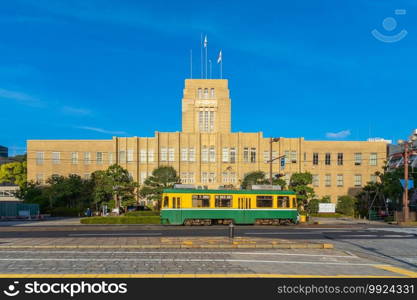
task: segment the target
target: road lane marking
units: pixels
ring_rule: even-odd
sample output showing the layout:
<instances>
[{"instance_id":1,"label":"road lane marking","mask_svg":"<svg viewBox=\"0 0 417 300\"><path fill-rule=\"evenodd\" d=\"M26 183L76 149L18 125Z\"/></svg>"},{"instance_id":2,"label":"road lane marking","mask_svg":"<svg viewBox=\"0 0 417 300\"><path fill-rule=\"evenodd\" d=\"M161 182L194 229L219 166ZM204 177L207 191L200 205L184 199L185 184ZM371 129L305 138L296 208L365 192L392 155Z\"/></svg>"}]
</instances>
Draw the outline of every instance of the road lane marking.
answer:
<instances>
[{"instance_id":1,"label":"road lane marking","mask_svg":"<svg viewBox=\"0 0 417 300\"><path fill-rule=\"evenodd\" d=\"M387 265L374 265L373 267L380 269L386 270L394 273L398 273L399 274L409 276L407 277L417 278L417 272L415 272L401 268Z\"/></svg>"},{"instance_id":2,"label":"road lane marking","mask_svg":"<svg viewBox=\"0 0 417 300\"><path fill-rule=\"evenodd\" d=\"M85 233L81 234L68 234L68 236L76 237L85 236L140 236L149 235L153 236L158 235L158 236L163 234L161 233Z\"/></svg>"},{"instance_id":3,"label":"road lane marking","mask_svg":"<svg viewBox=\"0 0 417 300\"><path fill-rule=\"evenodd\" d=\"M286 261L264 260L257 260L235 259L178 259L174 258L170 259L159 259L155 258L153 259L149 258L145 259L133 258L120 258L112 257L110 258L0 258L0 261L84 261L88 262L111 261L119 261L123 262L127 261L132 262L229 262L252 263L266 263L289 264L300 264L323 265L332 265L355 266L374 266L378 264L367 263L333 262L325 262L317 261L313 262L303 261Z\"/></svg>"},{"instance_id":4,"label":"road lane marking","mask_svg":"<svg viewBox=\"0 0 417 300\"><path fill-rule=\"evenodd\" d=\"M255 274L251 273L247 274L246 273L226 274L222 273L218 274L207 274L203 273L197 274L194 273L190 274L139 274L99 274L93 273L85 274L79 273L81 274L17 274L11 273L9 274L0 274L0 278L76 278L404 278L404 276L369 275L362 275L358 274L350 275L323 275L301 274L261 274L263 273Z\"/></svg>"},{"instance_id":5,"label":"road lane marking","mask_svg":"<svg viewBox=\"0 0 417 300\"><path fill-rule=\"evenodd\" d=\"M322 233L303 232L268 232L270 233L264 232L246 232L243 234L250 235L317 235Z\"/></svg>"},{"instance_id":6,"label":"road lane marking","mask_svg":"<svg viewBox=\"0 0 417 300\"><path fill-rule=\"evenodd\" d=\"M0 251L0 253L19 253L42 254L51 254L55 253L60 254L208 254L212 255L216 254L229 255L266 255L289 256L297 256L320 257L348 258L360 258L355 255L350 253L350 255L338 255L316 254L291 253L269 252L213 252L198 252L184 251L180 252L174 251L36 251L35 253L32 251L7 251Z\"/></svg>"}]
</instances>

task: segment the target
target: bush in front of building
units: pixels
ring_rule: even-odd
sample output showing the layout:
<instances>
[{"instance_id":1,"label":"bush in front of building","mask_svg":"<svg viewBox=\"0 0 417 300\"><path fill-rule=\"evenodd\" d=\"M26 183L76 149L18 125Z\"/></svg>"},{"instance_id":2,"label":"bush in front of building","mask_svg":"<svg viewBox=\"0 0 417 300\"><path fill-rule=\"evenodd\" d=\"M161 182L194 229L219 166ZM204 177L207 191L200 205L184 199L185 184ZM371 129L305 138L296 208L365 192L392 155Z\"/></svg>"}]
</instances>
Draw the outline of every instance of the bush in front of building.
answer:
<instances>
[{"instance_id":1,"label":"bush in front of building","mask_svg":"<svg viewBox=\"0 0 417 300\"><path fill-rule=\"evenodd\" d=\"M125 213L125 216L133 217L148 216L159 216L159 212L155 211L132 211Z\"/></svg>"},{"instance_id":2,"label":"bush in front of building","mask_svg":"<svg viewBox=\"0 0 417 300\"><path fill-rule=\"evenodd\" d=\"M347 195L346 195L338 198L338 200L336 208L336 212L347 216L354 216L357 199L351 196Z\"/></svg>"},{"instance_id":3,"label":"bush in front of building","mask_svg":"<svg viewBox=\"0 0 417 300\"><path fill-rule=\"evenodd\" d=\"M107 217L95 217L83 218L80 220L81 224L160 224L160 217L158 216L120 216L112 217L114 216L109 216Z\"/></svg>"},{"instance_id":4,"label":"bush in front of building","mask_svg":"<svg viewBox=\"0 0 417 300\"><path fill-rule=\"evenodd\" d=\"M59 207L55 207L57 208L54 208L50 211L51 215L51 216L58 217L75 217L84 216L84 212L82 209L78 208Z\"/></svg>"}]
</instances>

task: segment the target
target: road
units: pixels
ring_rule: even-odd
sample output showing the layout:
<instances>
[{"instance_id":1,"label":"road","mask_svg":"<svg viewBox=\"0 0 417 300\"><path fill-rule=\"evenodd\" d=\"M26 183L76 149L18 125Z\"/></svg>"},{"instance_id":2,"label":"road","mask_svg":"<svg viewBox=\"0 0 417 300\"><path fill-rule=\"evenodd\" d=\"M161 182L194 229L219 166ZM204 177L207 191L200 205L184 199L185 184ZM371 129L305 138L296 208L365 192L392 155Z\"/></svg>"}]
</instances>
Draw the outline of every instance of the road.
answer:
<instances>
[{"instance_id":1,"label":"road","mask_svg":"<svg viewBox=\"0 0 417 300\"><path fill-rule=\"evenodd\" d=\"M310 227L288 226L275 227L269 226L236 226L236 235L242 237L257 237L308 241L334 244L335 249L237 249L226 251L215 249L204 251L196 249L168 249L164 251L153 251L121 249L67 249L63 250L51 249L26 250L22 249L0 249L0 270L6 274L15 273L94 274L133 274L137 276L149 274L246 274L261 274L317 276L341 275L350 276L405 276L411 272L417 272L417 228L404 228L392 226L359 225L345 226L316 226ZM113 226L76 226L70 226L0 227L1 241L21 239L33 241L44 238L77 239L113 238L160 237L205 237L226 236L229 228L220 226L196 227L121 225Z\"/></svg>"}]
</instances>

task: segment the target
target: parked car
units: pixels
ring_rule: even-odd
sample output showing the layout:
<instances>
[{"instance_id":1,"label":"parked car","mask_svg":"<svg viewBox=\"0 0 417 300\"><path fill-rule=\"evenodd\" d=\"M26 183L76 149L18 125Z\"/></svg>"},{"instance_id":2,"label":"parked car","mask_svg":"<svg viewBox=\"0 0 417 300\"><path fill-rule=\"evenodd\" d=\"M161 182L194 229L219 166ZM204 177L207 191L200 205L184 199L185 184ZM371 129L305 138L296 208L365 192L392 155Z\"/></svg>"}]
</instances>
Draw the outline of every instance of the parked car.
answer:
<instances>
[{"instance_id":1,"label":"parked car","mask_svg":"<svg viewBox=\"0 0 417 300\"><path fill-rule=\"evenodd\" d=\"M148 207L143 205L130 205L132 206L127 206L127 212L134 211L148 211L152 210Z\"/></svg>"}]
</instances>

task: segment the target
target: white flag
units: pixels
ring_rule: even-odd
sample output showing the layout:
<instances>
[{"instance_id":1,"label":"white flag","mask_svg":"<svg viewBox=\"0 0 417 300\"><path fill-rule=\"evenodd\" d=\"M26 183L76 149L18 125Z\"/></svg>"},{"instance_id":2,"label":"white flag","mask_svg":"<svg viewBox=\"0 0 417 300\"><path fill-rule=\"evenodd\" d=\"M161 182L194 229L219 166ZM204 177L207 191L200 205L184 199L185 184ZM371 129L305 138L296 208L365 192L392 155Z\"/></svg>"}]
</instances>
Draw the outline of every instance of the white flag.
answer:
<instances>
[{"instance_id":1,"label":"white flag","mask_svg":"<svg viewBox=\"0 0 417 300\"><path fill-rule=\"evenodd\" d=\"M218 65L221 61L222 63L222 50L220 50L219 55L217 61Z\"/></svg>"},{"instance_id":2,"label":"white flag","mask_svg":"<svg viewBox=\"0 0 417 300\"><path fill-rule=\"evenodd\" d=\"M204 41L204 48L207 48L208 40L207 41L207 36L206 34Z\"/></svg>"}]
</instances>

